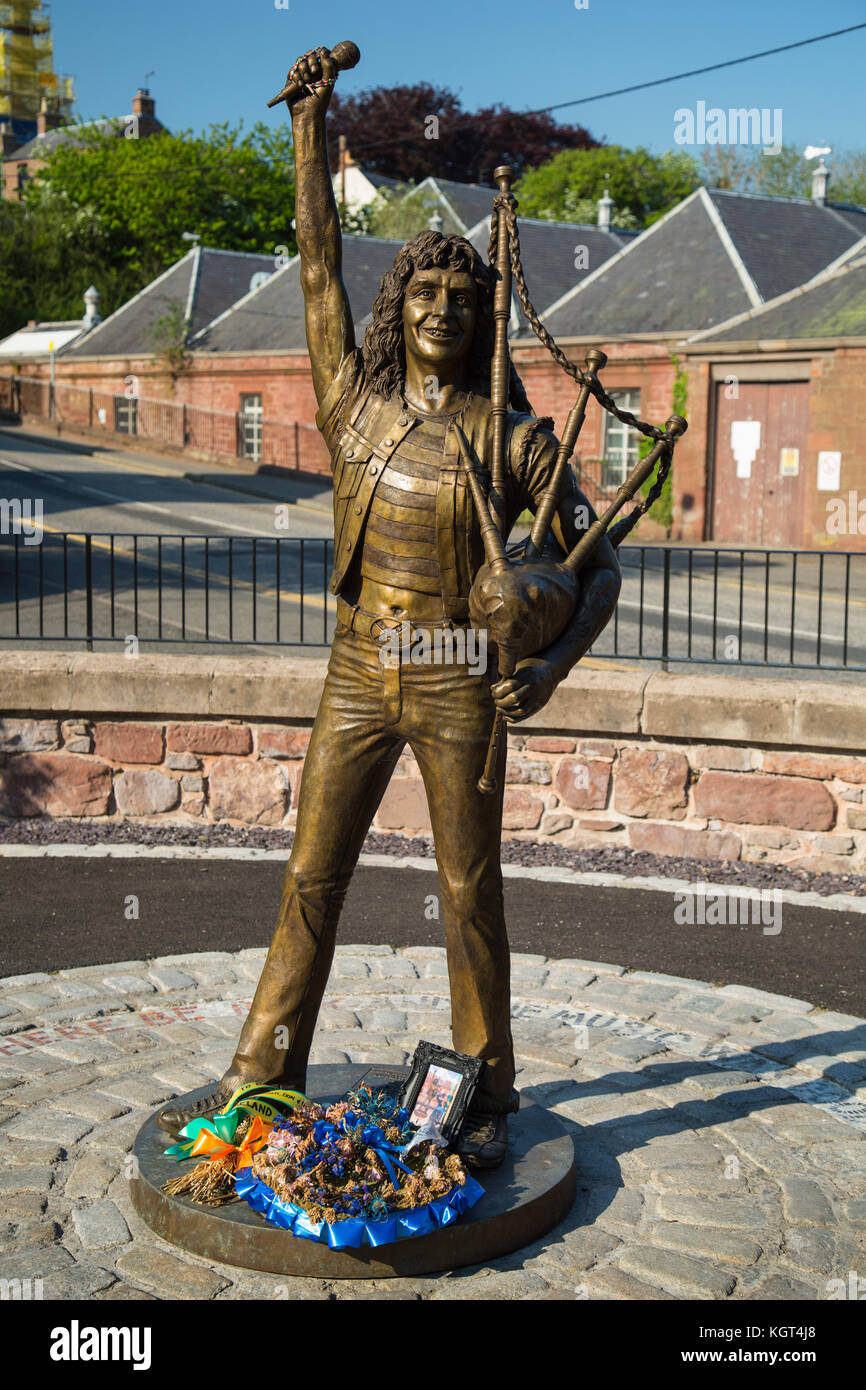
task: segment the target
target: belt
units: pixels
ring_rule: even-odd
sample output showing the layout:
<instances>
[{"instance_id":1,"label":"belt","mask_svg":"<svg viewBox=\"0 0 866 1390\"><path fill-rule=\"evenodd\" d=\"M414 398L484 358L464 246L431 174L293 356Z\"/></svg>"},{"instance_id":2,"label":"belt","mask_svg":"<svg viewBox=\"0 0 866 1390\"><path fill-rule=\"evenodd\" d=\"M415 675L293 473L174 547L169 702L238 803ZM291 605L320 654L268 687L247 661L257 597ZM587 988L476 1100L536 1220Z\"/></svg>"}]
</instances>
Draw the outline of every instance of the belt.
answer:
<instances>
[{"instance_id":1,"label":"belt","mask_svg":"<svg viewBox=\"0 0 866 1390\"><path fill-rule=\"evenodd\" d=\"M410 620L403 618L389 618L366 612L356 605L352 605L338 596L336 608L337 623L359 636L379 642L387 631L400 631L407 623L412 634L433 629L456 629L469 627L469 622L462 623L447 619L423 623L416 626Z\"/></svg>"}]
</instances>

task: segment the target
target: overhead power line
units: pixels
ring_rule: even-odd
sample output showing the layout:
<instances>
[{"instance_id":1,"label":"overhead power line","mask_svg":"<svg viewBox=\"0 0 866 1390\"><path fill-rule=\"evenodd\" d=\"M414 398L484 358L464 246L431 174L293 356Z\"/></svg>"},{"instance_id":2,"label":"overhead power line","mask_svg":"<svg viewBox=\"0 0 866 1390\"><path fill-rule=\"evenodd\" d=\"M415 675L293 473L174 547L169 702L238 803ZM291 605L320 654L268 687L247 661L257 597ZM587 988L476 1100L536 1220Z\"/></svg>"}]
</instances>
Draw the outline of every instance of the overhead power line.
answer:
<instances>
[{"instance_id":1,"label":"overhead power line","mask_svg":"<svg viewBox=\"0 0 866 1390\"><path fill-rule=\"evenodd\" d=\"M860 30L866 29L866 22L751 54L664 77L630 85L585 97L576 98L538 108L529 109L515 114L521 116L539 115L634 92L757 60L761 58L803 47ZM407 137L403 136L377 141L359 141L357 147L360 151L380 149L399 144L404 144ZM469 121L459 120L450 126L453 131ZM355 142L353 142L353 156L355 153Z\"/></svg>"},{"instance_id":2,"label":"overhead power line","mask_svg":"<svg viewBox=\"0 0 866 1390\"><path fill-rule=\"evenodd\" d=\"M737 65L809 45L856 31L866 29L866 22L860 24L748 55L661 78L640 83L586 97L579 98L520 113L526 115L546 113L653 87Z\"/></svg>"}]
</instances>

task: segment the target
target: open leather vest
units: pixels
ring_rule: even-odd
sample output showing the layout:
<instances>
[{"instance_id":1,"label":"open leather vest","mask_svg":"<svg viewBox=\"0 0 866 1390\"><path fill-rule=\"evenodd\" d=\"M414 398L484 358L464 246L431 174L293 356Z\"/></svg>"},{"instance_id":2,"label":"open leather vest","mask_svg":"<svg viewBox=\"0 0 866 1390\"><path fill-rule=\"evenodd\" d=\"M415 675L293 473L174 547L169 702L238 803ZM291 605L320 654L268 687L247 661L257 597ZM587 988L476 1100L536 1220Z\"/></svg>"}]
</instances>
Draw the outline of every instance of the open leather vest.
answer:
<instances>
[{"instance_id":1,"label":"open leather vest","mask_svg":"<svg viewBox=\"0 0 866 1390\"><path fill-rule=\"evenodd\" d=\"M333 453L334 483L334 566L329 588L332 593L341 594L351 562L363 541L365 524L384 469L419 420L399 399L389 400L363 389L348 410ZM450 427L445 432L435 503L436 552L445 617L466 622L470 586L485 557L470 492L461 471L455 434ZM460 415L455 417L460 423L484 485L492 435L490 400L474 396ZM509 414L506 431L506 458L516 430L539 423L533 416ZM506 469L506 525L511 527L520 504Z\"/></svg>"}]
</instances>

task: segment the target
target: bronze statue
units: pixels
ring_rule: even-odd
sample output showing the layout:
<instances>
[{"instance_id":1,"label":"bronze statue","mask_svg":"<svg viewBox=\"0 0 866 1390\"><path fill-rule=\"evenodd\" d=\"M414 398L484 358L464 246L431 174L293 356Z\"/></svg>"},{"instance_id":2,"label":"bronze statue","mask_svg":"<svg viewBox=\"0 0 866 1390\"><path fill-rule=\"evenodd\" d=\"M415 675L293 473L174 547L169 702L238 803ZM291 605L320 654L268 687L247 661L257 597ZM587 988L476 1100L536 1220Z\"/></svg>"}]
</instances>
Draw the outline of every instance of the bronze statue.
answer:
<instances>
[{"instance_id":1,"label":"bronze statue","mask_svg":"<svg viewBox=\"0 0 866 1390\"><path fill-rule=\"evenodd\" d=\"M334 481L334 569L330 588L337 597L337 623L327 675L304 766L294 839L276 930L232 1064L213 1095L195 1109L163 1111L162 1127L174 1131L195 1115L212 1112L241 1082L274 1083L304 1091L308 1055L333 956L340 909L368 828L406 743L417 758L428 799L442 896L455 1049L486 1061L476 1100L457 1147L469 1163L490 1168L506 1153L506 1115L517 1108L510 1016L510 959L504 916L500 851L505 740L498 739L484 794L480 791L495 714L512 723L535 715L610 620L620 588L619 566L610 540L599 534L554 635L543 650L516 654L495 680L463 663L418 664L382 661L381 638L408 624L411 633L458 633L470 624L469 593L485 559L484 486L500 543L524 508L543 509L562 557L578 543L595 516L566 464L576 429L557 470L557 443L550 420L535 417L515 372L503 359L502 279L464 238L425 231L406 242L383 280L361 348L354 343L353 318L341 276L341 232L326 152L325 116L339 63L322 47L297 60L281 96L291 100L296 173L296 226L313 382L319 404L316 420L332 454ZM604 397L593 375L601 354L587 360L595 394ZM491 401L491 364L497 335L499 347ZM498 476L491 479L489 462L499 454Z\"/></svg>"}]
</instances>

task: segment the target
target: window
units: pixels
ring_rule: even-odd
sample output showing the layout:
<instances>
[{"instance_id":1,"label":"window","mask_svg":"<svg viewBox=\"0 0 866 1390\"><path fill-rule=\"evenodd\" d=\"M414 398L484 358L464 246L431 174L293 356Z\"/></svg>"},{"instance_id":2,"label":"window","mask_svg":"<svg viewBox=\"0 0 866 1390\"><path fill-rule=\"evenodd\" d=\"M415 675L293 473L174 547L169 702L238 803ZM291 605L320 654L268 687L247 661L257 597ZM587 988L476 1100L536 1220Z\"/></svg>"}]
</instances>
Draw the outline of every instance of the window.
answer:
<instances>
[{"instance_id":1,"label":"window","mask_svg":"<svg viewBox=\"0 0 866 1390\"><path fill-rule=\"evenodd\" d=\"M606 489L613 489L620 486L638 461L639 433L627 427L614 416L605 411L604 416L603 462L601 473L601 486ZM617 407L637 416L640 408L640 390L613 390L610 394Z\"/></svg>"},{"instance_id":2,"label":"window","mask_svg":"<svg viewBox=\"0 0 866 1390\"><path fill-rule=\"evenodd\" d=\"M137 434L137 410L138 402L137 398L115 395L114 400L114 431L133 435Z\"/></svg>"},{"instance_id":3,"label":"window","mask_svg":"<svg viewBox=\"0 0 866 1390\"><path fill-rule=\"evenodd\" d=\"M262 394L240 394L240 456L255 461L260 461L262 454Z\"/></svg>"},{"instance_id":4,"label":"window","mask_svg":"<svg viewBox=\"0 0 866 1390\"><path fill-rule=\"evenodd\" d=\"M24 163L17 165L17 185L19 192L23 189L29 177L28 165Z\"/></svg>"}]
</instances>

